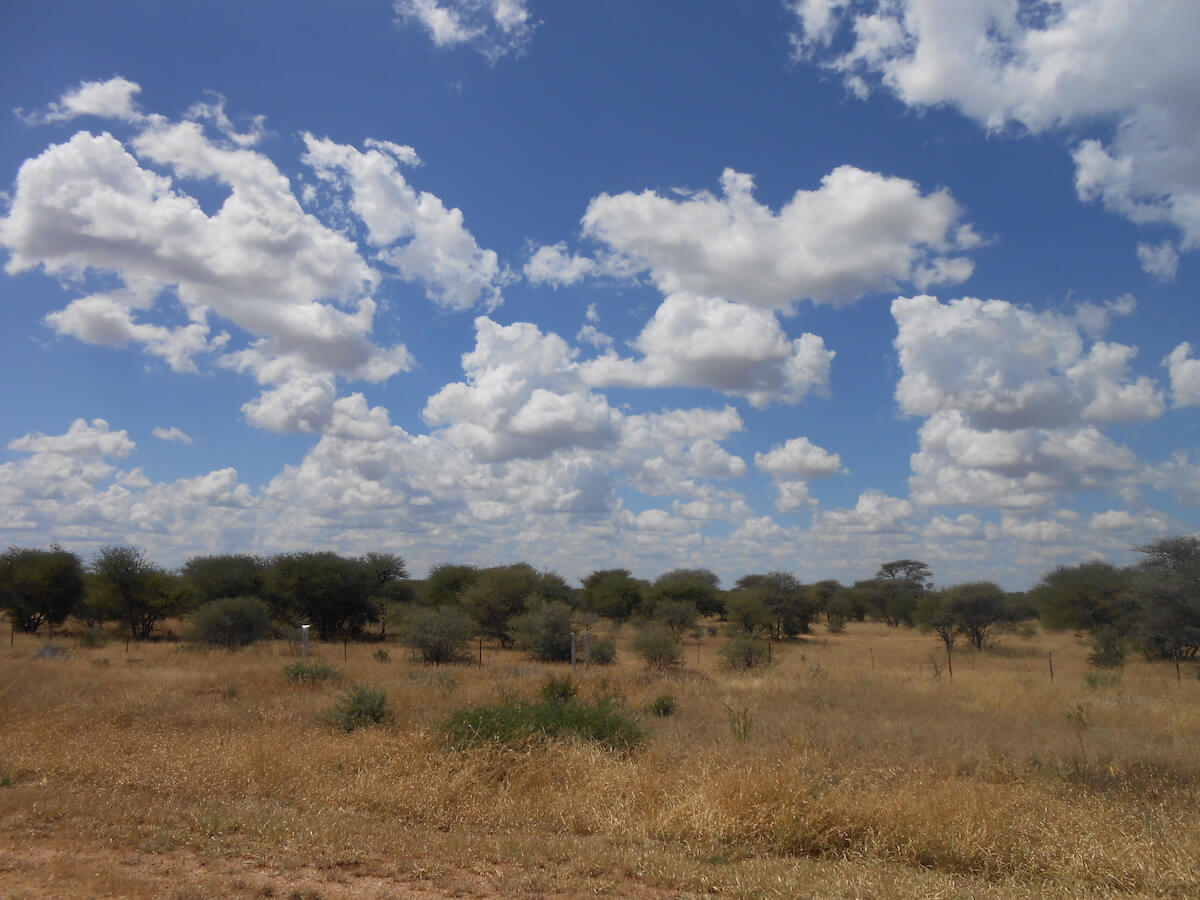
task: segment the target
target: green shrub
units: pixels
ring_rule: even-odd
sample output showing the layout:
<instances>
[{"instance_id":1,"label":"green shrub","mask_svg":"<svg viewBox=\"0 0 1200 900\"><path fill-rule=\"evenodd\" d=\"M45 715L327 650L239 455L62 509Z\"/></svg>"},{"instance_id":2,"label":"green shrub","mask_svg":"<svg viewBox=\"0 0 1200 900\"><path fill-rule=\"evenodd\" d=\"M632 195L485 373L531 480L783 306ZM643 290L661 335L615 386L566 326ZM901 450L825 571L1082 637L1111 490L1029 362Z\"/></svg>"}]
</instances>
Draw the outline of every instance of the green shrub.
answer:
<instances>
[{"instance_id":1,"label":"green shrub","mask_svg":"<svg viewBox=\"0 0 1200 900\"><path fill-rule=\"evenodd\" d=\"M436 607L414 607L408 610L401 625L407 639L425 663L439 665L464 661L467 657L465 648L473 633L472 622L467 614L455 606Z\"/></svg>"},{"instance_id":2,"label":"green shrub","mask_svg":"<svg viewBox=\"0 0 1200 900\"><path fill-rule=\"evenodd\" d=\"M95 625L85 625L78 634L77 639L79 647L91 649L99 648L107 645L110 641L110 636L103 628Z\"/></svg>"},{"instance_id":3,"label":"green shrub","mask_svg":"<svg viewBox=\"0 0 1200 900\"><path fill-rule=\"evenodd\" d=\"M616 648L615 643L612 639L592 637L590 651L590 659L592 663L603 665L607 665L614 662L616 655Z\"/></svg>"},{"instance_id":4,"label":"green shrub","mask_svg":"<svg viewBox=\"0 0 1200 900\"><path fill-rule=\"evenodd\" d=\"M373 655L376 660L381 663L386 663L390 661L390 655L388 650L380 648L375 651Z\"/></svg>"},{"instance_id":5,"label":"green shrub","mask_svg":"<svg viewBox=\"0 0 1200 900\"><path fill-rule=\"evenodd\" d=\"M735 740L740 743L745 743L750 737L753 727L753 717L749 708L745 708L739 711L730 706L726 706L731 733Z\"/></svg>"},{"instance_id":6,"label":"green shrub","mask_svg":"<svg viewBox=\"0 0 1200 900\"><path fill-rule=\"evenodd\" d=\"M578 695L578 686L569 675L555 675L551 674L543 683L541 689L541 697L547 701L570 701Z\"/></svg>"},{"instance_id":7,"label":"green shrub","mask_svg":"<svg viewBox=\"0 0 1200 900\"><path fill-rule=\"evenodd\" d=\"M1124 665L1126 653L1124 642L1120 634L1114 628L1100 628L1095 632L1092 652L1088 657L1088 662L1097 668L1114 669Z\"/></svg>"},{"instance_id":8,"label":"green shrub","mask_svg":"<svg viewBox=\"0 0 1200 900\"><path fill-rule=\"evenodd\" d=\"M648 706L648 711L653 715L660 718L664 718L672 716L676 710L677 702L675 697L671 695L665 694L656 697Z\"/></svg>"},{"instance_id":9,"label":"green shrub","mask_svg":"<svg viewBox=\"0 0 1200 900\"><path fill-rule=\"evenodd\" d=\"M232 649L246 646L271 636L274 632L270 611L266 603L258 597L224 597L204 604L195 610L185 635L185 640Z\"/></svg>"},{"instance_id":10,"label":"green shrub","mask_svg":"<svg viewBox=\"0 0 1200 900\"><path fill-rule=\"evenodd\" d=\"M1115 688L1120 685L1122 678L1122 674L1120 670L1109 670L1105 671L1086 672L1084 677L1085 683L1090 690L1097 691Z\"/></svg>"},{"instance_id":11,"label":"green shrub","mask_svg":"<svg viewBox=\"0 0 1200 900\"><path fill-rule=\"evenodd\" d=\"M392 717L385 693L381 690L362 685L354 685L344 694L327 714L327 722L342 731L349 732L360 728L390 723Z\"/></svg>"},{"instance_id":12,"label":"green shrub","mask_svg":"<svg viewBox=\"0 0 1200 900\"><path fill-rule=\"evenodd\" d=\"M770 662L770 651L766 642L754 638L744 633L739 633L732 636L726 644L720 651L726 667L735 671L743 671L766 665Z\"/></svg>"},{"instance_id":13,"label":"green shrub","mask_svg":"<svg viewBox=\"0 0 1200 900\"><path fill-rule=\"evenodd\" d=\"M646 662L651 669L660 670L680 665L682 661L679 643L669 627L661 621L651 620L642 626L633 639L633 648Z\"/></svg>"},{"instance_id":14,"label":"green shrub","mask_svg":"<svg viewBox=\"0 0 1200 900\"><path fill-rule=\"evenodd\" d=\"M317 684L322 682L339 680L341 676L339 670L323 660L315 660L310 662L301 661L287 665L284 670L287 680L292 683L309 684Z\"/></svg>"},{"instance_id":15,"label":"green shrub","mask_svg":"<svg viewBox=\"0 0 1200 900\"><path fill-rule=\"evenodd\" d=\"M628 751L641 745L645 737L643 730L618 699L608 697L588 701L577 697L568 700L544 699L537 701L508 700L493 704L466 708L455 711L442 723L441 728L450 746L457 750L493 743L511 747L522 747L536 741L578 739L594 742L609 750Z\"/></svg>"},{"instance_id":16,"label":"green shrub","mask_svg":"<svg viewBox=\"0 0 1200 900\"><path fill-rule=\"evenodd\" d=\"M533 659L550 662L571 662L572 634L574 629L573 612L567 604L561 601L533 600L526 612L512 619L511 630L516 646L530 655Z\"/></svg>"}]
</instances>

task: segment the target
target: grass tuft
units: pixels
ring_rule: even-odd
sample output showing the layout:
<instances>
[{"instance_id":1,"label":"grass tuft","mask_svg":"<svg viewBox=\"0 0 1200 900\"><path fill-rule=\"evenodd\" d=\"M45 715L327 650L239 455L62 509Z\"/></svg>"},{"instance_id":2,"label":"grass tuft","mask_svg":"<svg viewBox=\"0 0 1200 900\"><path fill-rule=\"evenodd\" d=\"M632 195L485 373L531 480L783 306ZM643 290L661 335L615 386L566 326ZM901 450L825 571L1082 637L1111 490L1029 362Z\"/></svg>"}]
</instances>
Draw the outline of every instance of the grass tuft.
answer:
<instances>
[{"instance_id":1,"label":"grass tuft","mask_svg":"<svg viewBox=\"0 0 1200 900\"><path fill-rule=\"evenodd\" d=\"M341 674L339 670L330 664L321 660L317 660L310 662L297 662L285 666L285 676L290 683L305 684L310 685L340 680Z\"/></svg>"}]
</instances>

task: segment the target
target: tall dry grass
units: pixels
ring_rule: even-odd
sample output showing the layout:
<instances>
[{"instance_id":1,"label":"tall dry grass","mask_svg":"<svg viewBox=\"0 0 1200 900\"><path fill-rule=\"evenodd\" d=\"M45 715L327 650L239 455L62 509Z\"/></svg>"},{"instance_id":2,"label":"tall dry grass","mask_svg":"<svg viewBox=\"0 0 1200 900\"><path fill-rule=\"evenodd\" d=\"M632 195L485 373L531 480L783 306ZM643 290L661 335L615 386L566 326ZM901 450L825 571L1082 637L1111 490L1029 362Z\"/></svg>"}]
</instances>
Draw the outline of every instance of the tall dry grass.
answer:
<instances>
[{"instance_id":1,"label":"tall dry grass","mask_svg":"<svg viewBox=\"0 0 1200 900\"><path fill-rule=\"evenodd\" d=\"M171 643L79 649L66 661L31 659L41 640L22 637L0 663L0 794L0 833L89 846L317 866L402 879L424 877L448 892L470 871L504 894L714 890L744 896L1200 896L1200 682L1163 666L1131 661L1116 684L1087 685L1086 648L1070 635L1004 636L995 652L956 652L952 681L934 638L868 624L773 649L774 667L737 676L718 668L720 637L688 643L685 670L667 677L646 673L624 646L615 666L578 671L584 692L619 692L636 711L664 692L678 699L675 716L643 719L651 738L642 750L621 756L581 742L449 752L436 726L452 709L505 696L535 695L548 668L495 648L486 649L484 666L425 668L396 646L383 664L368 646L317 646L316 653L345 672L342 685L294 686L283 677L288 647L275 643L236 653L193 651ZM321 723L323 714L353 681L384 688L396 717L390 726L343 734ZM731 711L750 727L741 741L731 728Z\"/></svg>"}]
</instances>

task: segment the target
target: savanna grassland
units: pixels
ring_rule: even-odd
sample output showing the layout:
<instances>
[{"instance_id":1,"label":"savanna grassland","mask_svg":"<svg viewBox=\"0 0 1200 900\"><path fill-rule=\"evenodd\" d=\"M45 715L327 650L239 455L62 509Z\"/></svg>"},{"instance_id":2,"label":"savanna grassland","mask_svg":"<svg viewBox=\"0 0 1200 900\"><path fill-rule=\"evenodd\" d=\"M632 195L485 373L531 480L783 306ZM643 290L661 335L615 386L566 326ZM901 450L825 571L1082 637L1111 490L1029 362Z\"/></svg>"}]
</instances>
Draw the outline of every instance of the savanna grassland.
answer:
<instances>
[{"instance_id":1,"label":"savanna grassland","mask_svg":"<svg viewBox=\"0 0 1200 900\"><path fill-rule=\"evenodd\" d=\"M82 647L68 631L51 640L72 650L69 659L33 659L46 639L18 635L0 665L0 897L198 897L629 896L996 897L1200 897L1200 682L1189 668L1131 660L1117 676L1097 675L1086 663L1088 648L1071 634L1001 635L989 651L956 651L951 680L938 640L915 631L853 622L846 631L773 646L771 667L735 675L719 667L722 635L687 640L683 671L652 674L619 636L616 664L577 670L580 696L617 696L638 717L647 737L641 748L621 754L583 741L533 741L517 747L448 748L439 726L453 710L506 697L536 696L547 675L568 667L534 665L519 653L485 645L483 665L428 667L411 660L404 647L375 644L315 644L314 655L339 669L341 680L305 685L284 678L296 649L277 641L235 652L195 650L174 642ZM353 683L371 684L387 693L391 722L346 733L328 724L326 711ZM662 694L675 698L674 715L654 717L647 707Z\"/></svg>"}]
</instances>

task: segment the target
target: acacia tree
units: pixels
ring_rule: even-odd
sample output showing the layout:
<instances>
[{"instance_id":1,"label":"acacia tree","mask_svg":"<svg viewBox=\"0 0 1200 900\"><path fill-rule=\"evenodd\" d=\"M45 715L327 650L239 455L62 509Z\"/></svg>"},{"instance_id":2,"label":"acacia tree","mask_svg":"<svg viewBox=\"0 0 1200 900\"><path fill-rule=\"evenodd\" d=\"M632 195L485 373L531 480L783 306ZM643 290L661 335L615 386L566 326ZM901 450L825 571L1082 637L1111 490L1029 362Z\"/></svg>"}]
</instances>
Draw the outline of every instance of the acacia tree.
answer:
<instances>
[{"instance_id":1,"label":"acacia tree","mask_svg":"<svg viewBox=\"0 0 1200 900\"><path fill-rule=\"evenodd\" d=\"M740 591L750 591L757 594L770 612L772 627L778 637L792 637L810 632L812 622L819 612L819 601L816 594L806 588L792 573L777 570L762 574L745 575L735 583Z\"/></svg>"},{"instance_id":2,"label":"acacia tree","mask_svg":"<svg viewBox=\"0 0 1200 900\"><path fill-rule=\"evenodd\" d=\"M498 640L504 646L511 646L513 639L511 624L514 618L525 612L529 599L536 594L544 596L539 589L544 580L541 574L526 562L512 565L495 567L480 571L478 577L462 594L462 605L476 620L481 634Z\"/></svg>"},{"instance_id":3,"label":"acacia tree","mask_svg":"<svg viewBox=\"0 0 1200 900\"><path fill-rule=\"evenodd\" d=\"M424 595L429 606L439 606L458 603L467 589L480 577L481 571L478 567L471 565L446 563L433 566L425 583Z\"/></svg>"},{"instance_id":4,"label":"acacia tree","mask_svg":"<svg viewBox=\"0 0 1200 900\"><path fill-rule=\"evenodd\" d=\"M247 554L224 554L192 557L184 565L180 573L191 583L201 601L206 603L230 597L264 597L269 563L260 557Z\"/></svg>"},{"instance_id":5,"label":"acacia tree","mask_svg":"<svg viewBox=\"0 0 1200 900\"><path fill-rule=\"evenodd\" d=\"M362 560L341 557L332 551L281 554L272 559L269 580L269 598L278 617L297 618L315 625L319 639L332 640L341 635L358 635L367 623L379 620L379 610L371 598L377 586L376 576Z\"/></svg>"},{"instance_id":6,"label":"acacia tree","mask_svg":"<svg viewBox=\"0 0 1200 900\"><path fill-rule=\"evenodd\" d=\"M1135 630L1146 654L1176 661L1177 667L1180 660L1195 658L1200 651L1200 537L1185 536L1161 538L1137 549L1145 558L1132 574L1131 585L1138 602L1138 620Z\"/></svg>"},{"instance_id":7,"label":"acacia tree","mask_svg":"<svg viewBox=\"0 0 1200 900\"><path fill-rule=\"evenodd\" d=\"M872 580L856 583L856 587L861 589L876 615L894 628L900 624L913 625L919 598L932 587L932 573L928 565L918 560L900 559L882 564Z\"/></svg>"},{"instance_id":8,"label":"acacia tree","mask_svg":"<svg viewBox=\"0 0 1200 900\"><path fill-rule=\"evenodd\" d=\"M149 639L155 627L161 620L185 611L191 604L193 594L183 580L167 572L147 559L141 549L130 546L105 546L97 553L92 562L93 586L99 595L95 600L96 605L113 610L125 623L131 636L139 640Z\"/></svg>"},{"instance_id":9,"label":"acacia tree","mask_svg":"<svg viewBox=\"0 0 1200 900\"><path fill-rule=\"evenodd\" d=\"M10 547L0 558L0 608L5 609L15 629L28 633L35 633L43 622L61 623L78 608L84 593L84 572L79 557L53 544L48 550Z\"/></svg>"},{"instance_id":10,"label":"acacia tree","mask_svg":"<svg viewBox=\"0 0 1200 900\"><path fill-rule=\"evenodd\" d=\"M646 593L650 586L644 581L634 578L629 570L625 569L596 570L582 580L583 589L581 597L581 604L583 608L604 617L626 622L641 606Z\"/></svg>"},{"instance_id":11,"label":"acacia tree","mask_svg":"<svg viewBox=\"0 0 1200 900\"><path fill-rule=\"evenodd\" d=\"M661 601L674 601L692 604L701 616L724 614L724 607L719 588L719 577L709 570L702 569L677 569L664 573L657 578L645 599L646 605L652 609Z\"/></svg>"},{"instance_id":12,"label":"acacia tree","mask_svg":"<svg viewBox=\"0 0 1200 900\"><path fill-rule=\"evenodd\" d=\"M1132 585L1131 570L1118 568L1106 562L1094 561L1071 566L1060 566L1044 576L1028 595L1038 609L1042 623L1050 628L1096 631L1102 629L1110 629L1118 634L1128 635L1138 620L1139 604Z\"/></svg>"}]
</instances>

